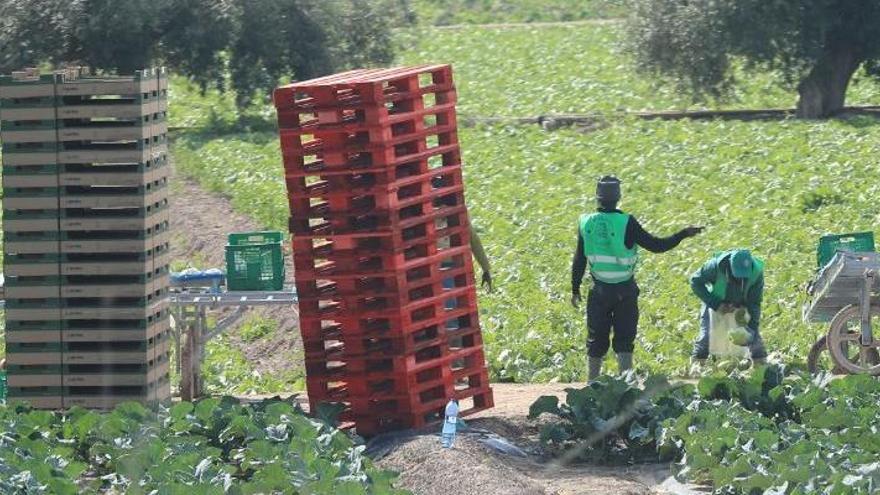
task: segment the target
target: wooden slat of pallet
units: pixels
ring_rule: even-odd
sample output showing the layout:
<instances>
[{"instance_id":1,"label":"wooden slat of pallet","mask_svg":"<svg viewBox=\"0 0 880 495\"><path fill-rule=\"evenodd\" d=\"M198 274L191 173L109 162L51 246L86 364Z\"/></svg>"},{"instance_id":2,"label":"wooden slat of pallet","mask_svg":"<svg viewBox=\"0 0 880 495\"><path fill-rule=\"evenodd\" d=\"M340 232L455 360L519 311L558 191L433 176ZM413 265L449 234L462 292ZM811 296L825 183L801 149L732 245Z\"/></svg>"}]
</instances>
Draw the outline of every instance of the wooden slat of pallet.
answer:
<instances>
[{"instance_id":1,"label":"wooden slat of pallet","mask_svg":"<svg viewBox=\"0 0 880 495\"><path fill-rule=\"evenodd\" d=\"M122 275L143 274L151 272L155 266L161 266L168 263L169 255L163 255L158 257L148 259L144 261L130 262L87 263L62 263L60 267L60 274L65 275Z\"/></svg>"},{"instance_id":2,"label":"wooden slat of pallet","mask_svg":"<svg viewBox=\"0 0 880 495\"><path fill-rule=\"evenodd\" d=\"M9 209L53 209L58 207L58 198L56 197L37 196L33 197L10 197L8 196L3 198L3 205Z\"/></svg>"},{"instance_id":3,"label":"wooden slat of pallet","mask_svg":"<svg viewBox=\"0 0 880 495\"><path fill-rule=\"evenodd\" d=\"M0 140L6 143L34 143L43 142L47 143L61 141L94 141L109 142L141 140L167 134L167 122L163 120L158 120L151 124L123 127L114 126L110 127L91 126L87 127L68 127L57 129L7 130L0 129Z\"/></svg>"},{"instance_id":4,"label":"wooden slat of pallet","mask_svg":"<svg viewBox=\"0 0 880 495\"><path fill-rule=\"evenodd\" d=\"M62 362L62 353L59 351L54 351L50 352L35 352L31 353L21 352L8 352L6 355L6 359L7 365L60 365Z\"/></svg>"},{"instance_id":5,"label":"wooden slat of pallet","mask_svg":"<svg viewBox=\"0 0 880 495\"><path fill-rule=\"evenodd\" d=\"M154 235L146 239L132 240L110 240L88 241L61 241L60 252L69 253L105 253L128 252L145 252L156 248L162 246L170 240L170 233L166 231Z\"/></svg>"},{"instance_id":6,"label":"wooden slat of pallet","mask_svg":"<svg viewBox=\"0 0 880 495\"><path fill-rule=\"evenodd\" d=\"M170 330L170 322L168 318L156 321L144 329L111 329L89 330L79 330L65 329L60 332L63 342L109 342L125 340L146 340L157 336L162 333Z\"/></svg>"},{"instance_id":7,"label":"wooden slat of pallet","mask_svg":"<svg viewBox=\"0 0 880 495\"><path fill-rule=\"evenodd\" d=\"M143 79L111 79L83 79L72 81L66 81L58 85L57 92L60 96L81 96L104 95L119 95L126 96L150 93L157 90L158 86L158 82L156 78Z\"/></svg>"},{"instance_id":8,"label":"wooden slat of pallet","mask_svg":"<svg viewBox=\"0 0 880 495\"><path fill-rule=\"evenodd\" d=\"M4 221L3 227L5 232L42 232L59 230L59 219L32 219L10 220L12 219Z\"/></svg>"},{"instance_id":9,"label":"wooden slat of pallet","mask_svg":"<svg viewBox=\"0 0 880 495\"><path fill-rule=\"evenodd\" d=\"M167 361L154 366L145 373L100 373L64 374L62 382L64 386L147 386L155 383L161 378L169 374L170 366Z\"/></svg>"},{"instance_id":10,"label":"wooden slat of pallet","mask_svg":"<svg viewBox=\"0 0 880 495\"><path fill-rule=\"evenodd\" d=\"M168 197L168 192L165 187L160 187L144 194L118 195L94 196L96 195L62 195L60 199L60 208L135 208L144 207L158 202ZM16 206L9 205L8 199L3 200L9 208L20 208ZM32 208L39 208L43 206L35 206Z\"/></svg>"},{"instance_id":11,"label":"wooden slat of pallet","mask_svg":"<svg viewBox=\"0 0 880 495\"><path fill-rule=\"evenodd\" d=\"M4 267L4 274L7 276L56 276L61 275L61 270L59 264L50 262L44 263L11 263L7 262Z\"/></svg>"},{"instance_id":12,"label":"wooden slat of pallet","mask_svg":"<svg viewBox=\"0 0 880 495\"><path fill-rule=\"evenodd\" d=\"M60 186L76 186L85 185L94 186L98 185L105 186L143 186L169 177L170 169L164 166L160 166L144 172L119 172L109 173L97 171L93 172L71 173L64 173L59 176L57 180Z\"/></svg>"},{"instance_id":13,"label":"wooden slat of pallet","mask_svg":"<svg viewBox=\"0 0 880 495\"><path fill-rule=\"evenodd\" d=\"M62 398L60 395L49 397L43 396L21 397L7 397L7 404L25 403L36 409L61 409L63 406Z\"/></svg>"},{"instance_id":14,"label":"wooden slat of pallet","mask_svg":"<svg viewBox=\"0 0 880 495\"><path fill-rule=\"evenodd\" d=\"M47 97L55 96L55 84L51 81L35 81L29 84L0 85L0 99L28 98ZM0 113L0 118L3 118L2 113Z\"/></svg>"},{"instance_id":15,"label":"wooden slat of pallet","mask_svg":"<svg viewBox=\"0 0 880 495\"><path fill-rule=\"evenodd\" d=\"M59 176L47 174L37 174L33 175L5 175L2 180L4 188L51 188L58 187L59 183Z\"/></svg>"},{"instance_id":16,"label":"wooden slat of pallet","mask_svg":"<svg viewBox=\"0 0 880 495\"><path fill-rule=\"evenodd\" d=\"M106 320L130 319L137 320L146 319L168 308L169 303L167 297L156 302L143 306L109 307L94 307L60 308L60 318L65 319Z\"/></svg>"},{"instance_id":17,"label":"wooden slat of pallet","mask_svg":"<svg viewBox=\"0 0 880 495\"><path fill-rule=\"evenodd\" d=\"M85 230L94 231L120 230L124 231L129 230L144 230L160 223L170 220L170 213L168 208L163 208L145 217L139 218L64 218L59 221L60 231L81 231Z\"/></svg>"},{"instance_id":18,"label":"wooden slat of pallet","mask_svg":"<svg viewBox=\"0 0 880 495\"><path fill-rule=\"evenodd\" d=\"M56 374L41 374L27 375L9 374L7 378L7 384L11 387L62 387L62 375Z\"/></svg>"},{"instance_id":19,"label":"wooden slat of pallet","mask_svg":"<svg viewBox=\"0 0 880 495\"><path fill-rule=\"evenodd\" d=\"M60 343L62 340L61 332L58 330L27 330L23 331L15 330L6 330L6 343Z\"/></svg>"}]
</instances>

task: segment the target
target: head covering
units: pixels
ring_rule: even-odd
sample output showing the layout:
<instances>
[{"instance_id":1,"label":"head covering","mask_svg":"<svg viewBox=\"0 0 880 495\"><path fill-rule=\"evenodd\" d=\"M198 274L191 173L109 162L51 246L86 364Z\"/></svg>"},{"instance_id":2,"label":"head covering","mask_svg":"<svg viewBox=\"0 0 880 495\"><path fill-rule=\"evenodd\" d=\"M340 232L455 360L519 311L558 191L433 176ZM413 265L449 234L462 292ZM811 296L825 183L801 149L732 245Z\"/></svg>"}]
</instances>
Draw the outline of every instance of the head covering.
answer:
<instances>
[{"instance_id":1,"label":"head covering","mask_svg":"<svg viewBox=\"0 0 880 495\"><path fill-rule=\"evenodd\" d=\"M621 195L620 180L613 176L606 176L601 178L597 184L596 193L598 202L602 204L615 204L620 201Z\"/></svg>"},{"instance_id":2,"label":"head covering","mask_svg":"<svg viewBox=\"0 0 880 495\"><path fill-rule=\"evenodd\" d=\"M731 273L733 277L740 279L748 278L751 274L754 263L750 251L743 249L733 250L730 259Z\"/></svg>"}]
</instances>

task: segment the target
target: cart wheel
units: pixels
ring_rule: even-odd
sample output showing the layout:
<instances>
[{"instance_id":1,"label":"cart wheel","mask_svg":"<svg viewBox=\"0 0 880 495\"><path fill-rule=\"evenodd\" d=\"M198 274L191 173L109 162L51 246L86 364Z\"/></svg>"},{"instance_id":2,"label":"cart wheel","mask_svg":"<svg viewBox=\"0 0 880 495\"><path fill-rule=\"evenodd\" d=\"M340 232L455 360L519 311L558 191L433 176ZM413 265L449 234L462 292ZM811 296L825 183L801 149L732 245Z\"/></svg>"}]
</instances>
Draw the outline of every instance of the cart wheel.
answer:
<instances>
[{"instance_id":1,"label":"cart wheel","mask_svg":"<svg viewBox=\"0 0 880 495\"><path fill-rule=\"evenodd\" d=\"M880 375L880 338L880 325L878 325L874 333L874 340L870 346L862 346L860 342L861 334L860 311L858 305L850 305L841 310L832 320L826 341L833 361L837 367L850 374L859 374ZM871 319L873 328L875 318L880 318L880 308L871 306Z\"/></svg>"},{"instance_id":2,"label":"cart wheel","mask_svg":"<svg viewBox=\"0 0 880 495\"><path fill-rule=\"evenodd\" d=\"M830 372L837 375L848 373L842 368L835 365L830 353L826 353L827 349L827 336L822 336L818 341L814 343L809 352L807 364L811 374L818 374L824 372Z\"/></svg>"}]
</instances>

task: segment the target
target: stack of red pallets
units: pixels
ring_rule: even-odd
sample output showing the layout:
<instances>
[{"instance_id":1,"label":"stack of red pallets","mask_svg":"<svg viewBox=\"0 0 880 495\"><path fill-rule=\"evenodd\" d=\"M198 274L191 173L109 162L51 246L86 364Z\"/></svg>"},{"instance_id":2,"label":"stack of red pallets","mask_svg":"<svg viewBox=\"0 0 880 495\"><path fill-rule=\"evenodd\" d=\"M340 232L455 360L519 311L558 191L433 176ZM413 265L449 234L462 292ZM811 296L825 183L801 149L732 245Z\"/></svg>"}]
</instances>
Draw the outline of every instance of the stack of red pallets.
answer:
<instances>
[{"instance_id":1,"label":"stack of red pallets","mask_svg":"<svg viewBox=\"0 0 880 495\"><path fill-rule=\"evenodd\" d=\"M449 65L354 71L280 87L275 93L291 218L295 274L305 352L308 392L313 411L323 401L346 405L342 418L366 436L392 429L418 427L442 418L444 406L451 398L459 399L463 416L493 406L481 339L455 113L455 90Z\"/></svg>"}]
</instances>

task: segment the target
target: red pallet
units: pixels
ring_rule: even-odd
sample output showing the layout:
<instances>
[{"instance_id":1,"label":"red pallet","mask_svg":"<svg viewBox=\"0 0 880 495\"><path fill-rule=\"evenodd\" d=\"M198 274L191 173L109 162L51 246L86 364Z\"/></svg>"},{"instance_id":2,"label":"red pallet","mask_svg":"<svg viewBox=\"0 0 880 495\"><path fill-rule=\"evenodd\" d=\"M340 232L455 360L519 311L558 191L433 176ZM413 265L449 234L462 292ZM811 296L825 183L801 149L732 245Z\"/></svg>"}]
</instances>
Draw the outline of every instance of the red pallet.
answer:
<instances>
[{"instance_id":1,"label":"red pallet","mask_svg":"<svg viewBox=\"0 0 880 495\"><path fill-rule=\"evenodd\" d=\"M362 201L351 201L358 205L356 209L344 209L327 201L315 204L306 210L295 211L288 222L289 229L293 234L310 232L315 226L313 221L317 220L334 225L355 225L372 224L386 226L393 228L409 220L422 218L454 209L465 205L463 185L459 184L451 187L434 189L423 193L424 187L412 189L410 193L418 195L408 197L398 198L395 206L388 209L379 209L372 206L375 202L374 197L364 197Z\"/></svg>"},{"instance_id":2,"label":"red pallet","mask_svg":"<svg viewBox=\"0 0 880 495\"><path fill-rule=\"evenodd\" d=\"M410 219L415 215L426 214L431 207L435 210L464 204L464 187L461 172L456 168L451 168L440 174L434 173L397 180L391 185L368 188L354 189L354 182L337 177L332 177L323 183L324 189L319 191L312 188L312 194L304 194L300 191L293 191L288 201L291 213L289 227L299 232L306 232L312 227L298 226L305 220L315 218L331 221L353 223L362 218L367 219L374 217L384 220L383 225L393 226L405 219Z\"/></svg>"},{"instance_id":3,"label":"red pallet","mask_svg":"<svg viewBox=\"0 0 880 495\"><path fill-rule=\"evenodd\" d=\"M305 364L307 377L332 382L345 382L351 387L351 382L361 377L380 376L378 377L401 376L420 369L428 369L432 367L447 364L458 359L474 359L474 355L478 354L480 361L475 361L482 365L482 346L476 346L471 348L451 349L446 346L440 345L421 350L416 354L389 357L383 356L348 357L345 361L329 362L320 360L312 361L306 360Z\"/></svg>"},{"instance_id":4,"label":"red pallet","mask_svg":"<svg viewBox=\"0 0 880 495\"><path fill-rule=\"evenodd\" d=\"M294 251L294 266L303 281L321 279L331 280L336 276L359 275L363 278L381 276L393 276L395 271L401 266L410 271L428 263L440 263L451 257L453 262L457 261L456 257L468 253L470 239L465 231L453 236L443 236L439 240L429 239L419 239L405 247L393 248L386 250L371 249L362 251L350 250L332 250L328 247L321 252ZM470 227L455 226L460 230L466 230ZM412 278L418 274L411 274Z\"/></svg>"},{"instance_id":5,"label":"red pallet","mask_svg":"<svg viewBox=\"0 0 880 495\"><path fill-rule=\"evenodd\" d=\"M438 181L445 183L445 177L460 171L460 164L452 161L459 158L459 145L437 146L429 150L402 158L386 165L374 166L368 163L356 164L347 163L343 166L348 169L337 171L327 171L305 172L301 170L285 171L285 184L289 195L296 199L318 197L329 195L357 196L367 194L391 195L399 188L420 183L432 184ZM436 158L442 164L452 164L445 166L432 165L431 160ZM353 170L353 167L363 167L359 170Z\"/></svg>"},{"instance_id":6,"label":"red pallet","mask_svg":"<svg viewBox=\"0 0 880 495\"><path fill-rule=\"evenodd\" d=\"M385 97L383 102L366 102L355 98L340 102L297 108L277 109L279 129L298 131L307 135L311 131L341 128L346 126L365 127L389 126L403 121L417 113L427 114L445 112L449 110L454 111L457 100L457 91L453 88L443 88L437 86L390 94Z\"/></svg>"},{"instance_id":7,"label":"red pallet","mask_svg":"<svg viewBox=\"0 0 880 495\"><path fill-rule=\"evenodd\" d=\"M468 308L476 312L476 299L472 285L453 289L441 295L415 301L399 308L362 310L353 316L338 303L333 303L314 313L308 308L301 308L301 319L304 325L315 320L330 321L340 324L342 330L358 328L362 331L370 331L370 326L363 327L363 322L381 321L386 328L409 328L417 326L423 322L446 316L453 308L457 309ZM377 323L373 328L380 328ZM446 319L451 319L456 316L450 316Z\"/></svg>"},{"instance_id":8,"label":"red pallet","mask_svg":"<svg viewBox=\"0 0 880 495\"><path fill-rule=\"evenodd\" d=\"M342 243L337 240L331 240L294 237L291 242L293 252L295 256L305 259L347 259L353 257L368 257L376 254L402 256L405 261L424 253L432 254L437 251L462 246L470 245L470 230L469 225L457 225L434 231L432 236L413 237L402 243L396 243L392 237L377 237L373 238L365 237L355 239L354 244Z\"/></svg>"},{"instance_id":9,"label":"red pallet","mask_svg":"<svg viewBox=\"0 0 880 495\"><path fill-rule=\"evenodd\" d=\"M389 108L385 106L369 106L350 114L335 123L321 123L315 120L294 127L280 126L279 134L282 150L299 150L313 146L334 146L341 147L352 144L383 143L390 142L401 138L405 141L407 136L442 133L443 129L451 127L453 131L457 124L454 91L440 97L440 102L429 106L424 106L419 102L408 107Z\"/></svg>"},{"instance_id":10,"label":"red pallet","mask_svg":"<svg viewBox=\"0 0 880 495\"><path fill-rule=\"evenodd\" d=\"M341 332L327 333L315 338L303 338L303 344L306 358L325 361L342 360L349 356L389 356L411 354L436 345L461 346L461 341L474 342L482 346L482 334L474 316L468 326L450 329L441 324L434 324L402 336L389 332L375 334L350 334L346 335Z\"/></svg>"},{"instance_id":11,"label":"red pallet","mask_svg":"<svg viewBox=\"0 0 880 495\"><path fill-rule=\"evenodd\" d=\"M295 83L280 87L274 91L273 98L275 106L279 111L291 109L314 110L329 106L334 108L348 104L377 103L384 103L397 95L418 92L422 94L453 89L452 68L448 65L421 65L423 66L383 69L362 69ZM329 114L324 118L332 118L335 114Z\"/></svg>"},{"instance_id":12,"label":"red pallet","mask_svg":"<svg viewBox=\"0 0 880 495\"><path fill-rule=\"evenodd\" d=\"M307 386L310 399L313 403L325 401L341 402L353 397L393 395L403 392L417 393L434 387L441 383L449 387L449 398L454 393L463 391L470 387L488 385L488 373L484 364L484 356L481 348L475 347L451 353L442 358L421 362L403 370L375 371L363 371L355 373L338 372L307 376Z\"/></svg>"},{"instance_id":13,"label":"red pallet","mask_svg":"<svg viewBox=\"0 0 880 495\"><path fill-rule=\"evenodd\" d=\"M324 221L304 228L300 225L293 225L294 236L306 239L315 238L354 243L357 238L391 237L392 242L402 243L415 238L436 237L436 233L447 228L468 225L467 212L466 206L460 205L455 207L436 210L421 217L409 218L393 224L389 220L368 215L344 221Z\"/></svg>"},{"instance_id":14,"label":"red pallet","mask_svg":"<svg viewBox=\"0 0 880 495\"><path fill-rule=\"evenodd\" d=\"M364 435L390 427L417 427L442 418L445 403L453 396L474 402L463 413L492 406L479 326L468 217L465 205L455 106L457 97L449 65L357 70L278 88L274 94L291 216L289 226L291 232L309 395L313 408L320 402L337 401L346 406L342 417Z\"/></svg>"},{"instance_id":15,"label":"red pallet","mask_svg":"<svg viewBox=\"0 0 880 495\"><path fill-rule=\"evenodd\" d=\"M452 349L482 346L482 336L474 312L464 322L466 326L450 328L443 323L427 326L415 332L400 336L390 332L377 334L345 334L327 335L317 338L305 338L303 343L306 357L310 362L321 362L342 361L372 357L380 358L409 355L438 346L445 346Z\"/></svg>"},{"instance_id":16,"label":"red pallet","mask_svg":"<svg viewBox=\"0 0 880 495\"><path fill-rule=\"evenodd\" d=\"M417 413L409 413L395 414L376 411L372 414L357 415L352 411L345 411L342 416L345 422L343 427L349 429L354 428L359 435L371 436L394 430L414 428L419 429L442 421L444 416L445 405ZM468 402L459 412L459 417L466 417L491 408L495 405L491 388L487 387L471 392L464 396L456 397L461 402Z\"/></svg>"}]
</instances>

